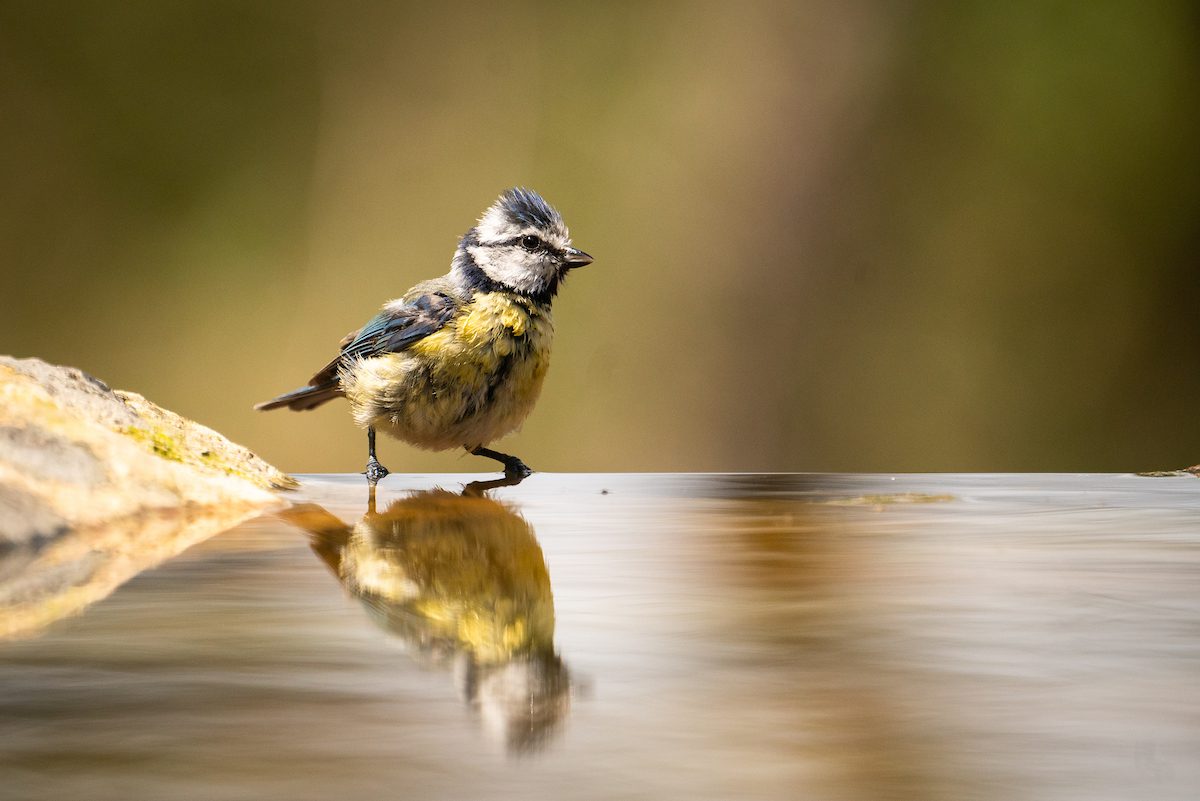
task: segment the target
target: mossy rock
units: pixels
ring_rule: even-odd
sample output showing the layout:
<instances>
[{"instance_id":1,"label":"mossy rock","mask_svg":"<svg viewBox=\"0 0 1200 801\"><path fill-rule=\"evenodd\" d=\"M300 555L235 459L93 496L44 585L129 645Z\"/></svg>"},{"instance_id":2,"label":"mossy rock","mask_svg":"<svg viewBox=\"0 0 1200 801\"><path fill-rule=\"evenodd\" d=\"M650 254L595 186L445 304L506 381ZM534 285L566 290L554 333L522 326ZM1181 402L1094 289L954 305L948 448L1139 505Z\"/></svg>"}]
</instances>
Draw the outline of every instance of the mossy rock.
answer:
<instances>
[{"instance_id":1,"label":"mossy rock","mask_svg":"<svg viewBox=\"0 0 1200 801\"><path fill-rule=\"evenodd\" d=\"M78 369L51 365L40 360L0 356L0 544L18 544L56 537L69 530L139 514L185 508L243 505L262 507L278 501L269 490L296 487L293 479L214 431L153 404L138 394L116 391Z\"/></svg>"}]
</instances>

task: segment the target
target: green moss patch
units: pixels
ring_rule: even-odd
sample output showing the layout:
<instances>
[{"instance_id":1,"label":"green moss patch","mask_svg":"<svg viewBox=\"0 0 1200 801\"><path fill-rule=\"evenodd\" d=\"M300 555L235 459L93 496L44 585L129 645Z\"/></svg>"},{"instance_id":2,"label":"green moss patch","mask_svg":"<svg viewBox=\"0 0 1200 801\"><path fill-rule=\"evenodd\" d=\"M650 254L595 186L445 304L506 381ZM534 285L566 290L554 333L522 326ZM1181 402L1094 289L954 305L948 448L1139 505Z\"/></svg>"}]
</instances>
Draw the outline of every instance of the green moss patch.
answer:
<instances>
[{"instance_id":1,"label":"green moss patch","mask_svg":"<svg viewBox=\"0 0 1200 801\"><path fill-rule=\"evenodd\" d=\"M186 462L185 455L175 438L160 429L146 429L135 427L129 427L121 430L124 434L139 442L150 451L162 458L177 462Z\"/></svg>"}]
</instances>

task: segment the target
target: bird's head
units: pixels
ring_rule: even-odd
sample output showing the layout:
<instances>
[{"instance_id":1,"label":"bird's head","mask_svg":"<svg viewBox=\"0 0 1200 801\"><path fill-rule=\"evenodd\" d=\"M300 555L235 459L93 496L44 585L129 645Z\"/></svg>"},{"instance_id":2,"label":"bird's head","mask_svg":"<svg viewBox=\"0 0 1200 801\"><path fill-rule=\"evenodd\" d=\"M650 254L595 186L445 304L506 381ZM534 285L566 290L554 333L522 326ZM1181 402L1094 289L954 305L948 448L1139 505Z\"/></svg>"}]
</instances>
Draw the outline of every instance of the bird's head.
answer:
<instances>
[{"instance_id":1,"label":"bird's head","mask_svg":"<svg viewBox=\"0 0 1200 801\"><path fill-rule=\"evenodd\" d=\"M571 246L570 234L559 213L534 191L522 188L514 188L505 192L484 212L476 226L463 237L455 260L457 268L486 283L529 296L549 298L555 294L560 283L569 270L591 263L593 257Z\"/></svg>"}]
</instances>

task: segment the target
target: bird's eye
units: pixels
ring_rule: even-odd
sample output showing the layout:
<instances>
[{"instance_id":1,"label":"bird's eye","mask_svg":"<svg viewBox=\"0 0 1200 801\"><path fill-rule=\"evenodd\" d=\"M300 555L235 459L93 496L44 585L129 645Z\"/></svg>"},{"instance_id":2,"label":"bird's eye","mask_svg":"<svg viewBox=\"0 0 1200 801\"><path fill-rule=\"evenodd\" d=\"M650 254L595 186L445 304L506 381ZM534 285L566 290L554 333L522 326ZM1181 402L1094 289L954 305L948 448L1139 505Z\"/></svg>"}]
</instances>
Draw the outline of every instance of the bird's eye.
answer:
<instances>
[{"instance_id":1,"label":"bird's eye","mask_svg":"<svg viewBox=\"0 0 1200 801\"><path fill-rule=\"evenodd\" d=\"M530 252L535 252L540 248L542 244L539 238L533 235L526 235L520 238L520 246Z\"/></svg>"}]
</instances>

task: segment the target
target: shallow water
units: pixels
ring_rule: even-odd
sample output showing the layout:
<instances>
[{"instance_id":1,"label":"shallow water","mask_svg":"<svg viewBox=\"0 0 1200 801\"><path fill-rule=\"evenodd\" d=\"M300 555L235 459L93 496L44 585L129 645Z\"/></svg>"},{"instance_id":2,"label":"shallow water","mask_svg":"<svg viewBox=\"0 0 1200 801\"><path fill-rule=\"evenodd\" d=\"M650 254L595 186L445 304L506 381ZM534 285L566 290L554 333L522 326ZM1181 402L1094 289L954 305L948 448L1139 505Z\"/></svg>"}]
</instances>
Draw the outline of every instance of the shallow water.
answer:
<instances>
[{"instance_id":1,"label":"shallow water","mask_svg":"<svg viewBox=\"0 0 1200 801\"><path fill-rule=\"evenodd\" d=\"M456 497L471 476L393 476L383 481L372 513L359 476L308 476L291 512L252 520L138 576L79 616L55 623L35 638L0 643L0 795L4 799L305 799L402 797L428 799L1192 799L1200 795L1200 480L1105 475L815 476L542 475L474 497Z\"/></svg>"}]
</instances>

